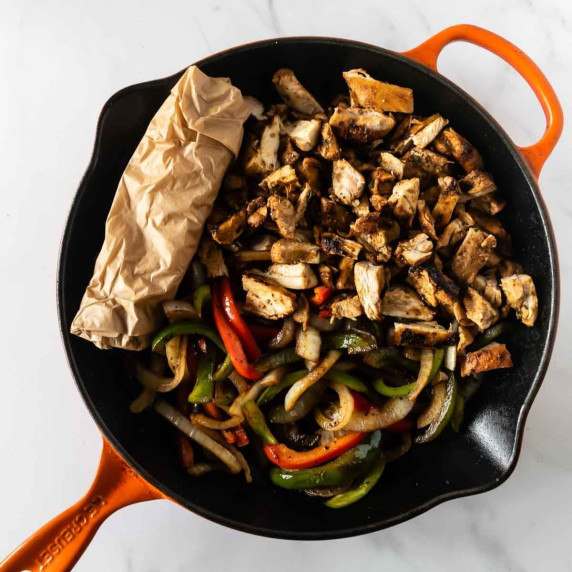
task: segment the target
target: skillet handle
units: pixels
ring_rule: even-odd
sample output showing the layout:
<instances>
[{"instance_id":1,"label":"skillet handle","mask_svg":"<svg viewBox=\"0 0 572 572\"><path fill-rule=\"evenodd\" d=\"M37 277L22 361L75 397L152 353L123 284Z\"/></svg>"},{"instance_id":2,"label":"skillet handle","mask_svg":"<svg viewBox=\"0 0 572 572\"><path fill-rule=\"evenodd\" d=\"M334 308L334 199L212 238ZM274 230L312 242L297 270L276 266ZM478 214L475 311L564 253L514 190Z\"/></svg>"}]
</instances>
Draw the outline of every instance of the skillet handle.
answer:
<instances>
[{"instance_id":1,"label":"skillet handle","mask_svg":"<svg viewBox=\"0 0 572 572\"><path fill-rule=\"evenodd\" d=\"M104 439L100 463L96 476L91 487L84 497L45 525L13 551L0 565L0 572L39 572L47 569L51 572L66 572L72 569L91 541L103 521L117 510L125 506L146 500L166 497L146 482L129 467Z\"/></svg>"},{"instance_id":2,"label":"skillet handle","mask_svg":"<svg viewBox=\"0 0 572 572\"><path fill-rule=\"evenodd\" d=\"M437 71L437 61L441 52L448 44L458 41L465 41L479 46L493 53L503 59L516 70L531 87L540 103L546 118L546 129L540 140L536 143L527 147L519 147L520 152L524 156L536 178L538 178L543 165L555 146L561 134L563 127L563 111L558 99L550 83L536 64L521 50L505 39L485 29L470 25L457 25L445 29L418 46L402 54Z\"/></svg>"}]
</instances>

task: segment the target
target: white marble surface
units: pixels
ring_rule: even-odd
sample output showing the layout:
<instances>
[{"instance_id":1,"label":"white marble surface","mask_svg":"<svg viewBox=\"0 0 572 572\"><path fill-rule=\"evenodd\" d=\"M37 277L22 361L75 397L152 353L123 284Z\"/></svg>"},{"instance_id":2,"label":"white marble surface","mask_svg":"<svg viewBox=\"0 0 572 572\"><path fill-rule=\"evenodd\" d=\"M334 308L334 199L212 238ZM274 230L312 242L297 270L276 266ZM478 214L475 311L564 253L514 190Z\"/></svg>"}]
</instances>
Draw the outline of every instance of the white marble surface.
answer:
<instances>
[{"instance_id":1,"label":"white marble surface","mask_svg":"<svg viewBox=\"0 0 572 572\"><path fill-rule=\"evenodd\" d=\"M572 5L566 0L507 0L500 9L497 1L461 2L442 0L383 3L378 0L312 2L307 0L195 2L191 0L74 2L62 0L2 0L0 12L0 160L2 175L0 209L0 297L3 303L0 331L1 394L0 401L0 556L4 555L39 526L81 496L94 475L101 439L71 380L59 336L55 299L55 278L60 238L75 189L90 157L99 109L109 96L124 86L169 74L210 53L248 41L282 35L330 35L361 40L399 51L410 48L447 25L466 22L488 27L519 45L543 68L559 94L568 117L572 117ZM572 246L572 213L569 176L571 133L567 129L539 179L552 216L560 249L563 291L560 330L549 373L529 415L520 462L508 483L485 495L449 502L414 520L387 531L353 539L315 543L297 543L264 539L226 530L164 500L123 509L106 522L76 568L81 571L122 571L163 572L201 568L207 570L298 570L327 567L333 571L351 569L434 570L572 570L570 546L572 499L571 382L569 341L572 335L571 260L567 252ZM498 60L476 48L457 44L442 55L441 71L462 85L492 112L519 144L534 142L544 128L540 108L523 82Z\"/></svg>"}]
</instances>

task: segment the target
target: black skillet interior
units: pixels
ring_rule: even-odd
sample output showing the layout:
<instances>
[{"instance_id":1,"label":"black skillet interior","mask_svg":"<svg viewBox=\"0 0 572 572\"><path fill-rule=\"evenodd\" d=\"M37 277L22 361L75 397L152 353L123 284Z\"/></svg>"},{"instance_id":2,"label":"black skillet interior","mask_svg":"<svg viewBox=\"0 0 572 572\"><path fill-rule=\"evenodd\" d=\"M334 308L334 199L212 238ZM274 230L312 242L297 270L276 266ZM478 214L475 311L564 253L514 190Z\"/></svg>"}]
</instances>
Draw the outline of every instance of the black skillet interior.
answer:
<instances>
[{"instance_id":1,"label":"black skillet interior","mask_svg":"<svg viewBox=\"0 0 572 572\"><path fill-rule=\"evenodd\" d=\"M509 343L516 367L488 374L481 388L468 407L465 426L459 435L445 435L433 443L415 447L405 458L387 467L381 483L365 500L339 512L322 507L322 503L298 493L273 489L260 474L259 483L247 486L241 478L219 475L193 480L179 467L173 447L173 431L154 414L130 415L128 405L138 390L124 377L120 350L100 351L91 344L68 333L104 237L104 223L120 177L145 128L181 74L124 89L112 97L102 110L92 161L77 192L62 243L59 278L60 319L65 346L76 382L93 416L105 436L138 472L175 500L195 512L224 525L258 534L293 539L320 539L349 536L383 528L412 517L447 499L488 490L507 478L516 464L525 416L545 373L555 331L558 300L557 264L551 227L536 185L518 153L497 123L473 100L448 81L424 67L391 52L355 42L320 38L292 38L253 44L218 54L199 62L199 67L208 75L230 77L235 86L267 103L278 100L270 78L279 67L292 67L304 85L323 103L345 90L341 71L363 66L372 76L414 89L416 111L425 115L439 110L455 128L476 145L509 203L503 219L514 240L515 257L536 280L541 312L534 329L519 328Z\"/></svg>"}]
</instances>

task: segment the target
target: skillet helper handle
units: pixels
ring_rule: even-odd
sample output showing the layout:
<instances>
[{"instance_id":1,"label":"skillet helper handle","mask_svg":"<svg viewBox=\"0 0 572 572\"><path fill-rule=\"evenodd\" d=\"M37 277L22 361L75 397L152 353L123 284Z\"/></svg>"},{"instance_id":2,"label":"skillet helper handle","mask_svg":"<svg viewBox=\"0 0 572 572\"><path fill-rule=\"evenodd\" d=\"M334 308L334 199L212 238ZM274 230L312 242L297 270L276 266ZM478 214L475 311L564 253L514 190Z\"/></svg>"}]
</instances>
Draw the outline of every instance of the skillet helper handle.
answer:
<instances>
[{"instance_id":1,"label":"skillet helper handle","mask_svg":"<svg viewBox=\"0 0 572 572\"><path fill-rule=\"evenodd\" d=\"M540 140L534 144L526 147L518 147L521 153L525 158L537 179L543 166L556 144L561 134L563 127L563 112L559 101L550 83L540 69L527 55L514 45L505 39L489 31L476 26L468 25L457 25L445 29L418 46L402 54L437 71L437 61L441 52L448 44L458 41L468 42L481 47L493 53L503 59L521 75L533 90L543 109L546 119L546 129Z\"/></svg>"},{"instance_id":2,"label":"skillet helper handle","mask_svg":"<svg viewBox=\"0 0 572 572\"><path fill-rule=\"evenodd\" d=\"M93 538L103 521L117 510L125 506L146 500L164 498L162 494L136 474L119 456L104 439L101 458L97 474L91 487L84 497L45 525L13 551L0 565L0 572L66 572L72 569Z\"/></svg>"}]
</instances>

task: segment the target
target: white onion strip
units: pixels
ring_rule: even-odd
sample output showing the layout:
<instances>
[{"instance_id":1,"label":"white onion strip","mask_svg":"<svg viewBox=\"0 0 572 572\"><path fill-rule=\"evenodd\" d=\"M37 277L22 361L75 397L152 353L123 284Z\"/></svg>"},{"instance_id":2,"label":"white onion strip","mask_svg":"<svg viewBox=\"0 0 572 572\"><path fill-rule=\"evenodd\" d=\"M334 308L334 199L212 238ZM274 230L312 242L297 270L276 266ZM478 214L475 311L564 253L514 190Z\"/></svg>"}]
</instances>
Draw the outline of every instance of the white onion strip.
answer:
<instances>
[{"instance_id":1,"label":"white onion strip","mask_svg":"<svg viewBox=\"0 0 572 572\"><path fill-rule=\"evenodd\" d=\"M369 432L386 428L395 423L405 418L414 407L414 403L405 398L390 398L379 408L371 408L368 412L355 411L345 428L352 431Z\"/></svg>"},{"instance_id":2,"label":"white onion strip","mask_svg":"<svg viewBox=\"0 0 572 572\"><path fill-rule=\"evenodd\" d=\"M322 428L331 431L336 431L345 427L349 422L354 410L354 399L348 387L342 384L337 383L333 383L329 386L338 394L339 400L339 406L333 419L329 419L318 409L315 410L315 419L318 425Z\"/></svg>"},{"instance_id":3,"label":"white onion strip","mask_svg":"<svg viewBox=\"0 0 572 572\"><path fill-rule=\"evenodd\" d=\"M190 438L209 451L224 463L230 469L232 473L237 473L241 471L241 465L235 456L228 450L191 423L186 417L169 404L164 401L160 401L155 404L154 409L162 416L178 429Z\"/></svg>"},{"instance_id":4,"label":"white onion strip","mask_svg":"<svg viewBox=\"0 0 572 572\"><path fill-rule=\"evenodd\" d=\"M421 350L420 361L420 367L415 387L406 398L413 403L418 396L428 383L430 380L430 373L432 368L433 358L433 350L426 348Z\"/></svg>"},{"instance_id":5,"label":"white onion strip","mask_svg":"<svg viewBox=\"0 0 572 572\"><path fill-rule=\"evenodd\" d=\"M318 365L318 366L294 384L286 394L284 406L286 412L291 411L299 398L307 389L313 385L323 377L342 355L342 351L338 350L331 350Z\"/></svg>"},{"instance_id":6,"label":"white onion strip","mask_svg":"<svg viewBox=\"0 0 572 572\"><path fill-rule=\"evenodd\" d=\"M191 415L191 420L193 424L215 430L225 430L233 428L243 422L244 418L241 416L233 416L226 420L217 420L201 413Z\"/></svg>"},{"instance_id":7,"label":"white onion strip","mask_svg":"<svg viewBox=\"0 0 572 572\"><path fill-rule=\"evenodd\" d=\"M295 329L295 325L292 317L288 316L290 317L285 318L281 329L279 333L272 340L267 343L268 347L274 349L280 349L286 347L294 339Z\"/></svg>"}]
</instances>

